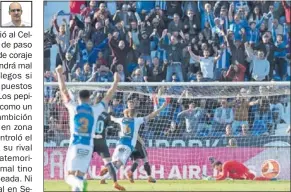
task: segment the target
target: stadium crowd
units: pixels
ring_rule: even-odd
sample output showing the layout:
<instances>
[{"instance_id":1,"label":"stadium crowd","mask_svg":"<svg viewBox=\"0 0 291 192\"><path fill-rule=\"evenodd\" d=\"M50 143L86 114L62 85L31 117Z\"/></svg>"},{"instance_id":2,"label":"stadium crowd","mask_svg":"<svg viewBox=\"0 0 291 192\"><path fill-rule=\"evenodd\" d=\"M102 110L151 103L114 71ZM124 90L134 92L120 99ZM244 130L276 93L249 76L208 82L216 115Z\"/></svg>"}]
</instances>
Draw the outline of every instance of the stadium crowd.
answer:
<instances>
[{"instance_id":1,"label":"stadium crowd","mask_svg":"<svg viewBox=\"0 0 291 192\"><path fill-rule=\"evenodd\" d=\"M234 81L290 81L290 14L291 4L287 1L160 1L114 1L106 2L90 0L92 1L70 1L70 20L63 19L62 23L58 23L58 16L65 14L63 10L53 15L51 28L45 31L44 52L44 82L56 82L56 75L52 69L57 65L62 65L65 70L64 76L68 82L111 82L113 78L113 72L119 72L122 82L177 82ZM144 127L144 135L150 137L159 134L176 137L184 133L198 136L249 135L274 134L275 125L284 121L281 110L287 105L288 95L247 99L241 96L245 89L237 91L239 96L235 99L216 100L206 99L187 100L181 99L172 99L171 103L154 122ZM47 86L45 92L46 122L45 129L48 135L54 135L58 142L67 137L68 124L67 123L68 115L60 100L59 92ZM134 103L135 107L141 109L141 115L147 113L162 102L163 98L157 98L139 94L117 95L109 109L115 116L120 116L128 103ZM190 90L185 90L181 87L174 86L168 89L157 87L137 88L137 91L152 94L170 93L184 96ZM51 46L58 46L58 53L55 58L51 58ZM93 92L92 98L102 95ZM118 134L113 131L112 135Z\"/></svg>"}]
</instances>

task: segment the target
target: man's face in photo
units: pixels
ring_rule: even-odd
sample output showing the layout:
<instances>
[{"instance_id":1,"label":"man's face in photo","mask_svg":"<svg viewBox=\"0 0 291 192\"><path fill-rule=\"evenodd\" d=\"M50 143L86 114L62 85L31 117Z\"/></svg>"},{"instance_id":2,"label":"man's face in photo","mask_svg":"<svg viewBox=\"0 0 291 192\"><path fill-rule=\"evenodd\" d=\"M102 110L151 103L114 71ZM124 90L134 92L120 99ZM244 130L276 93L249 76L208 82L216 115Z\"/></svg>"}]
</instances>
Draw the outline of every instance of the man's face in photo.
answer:
<instances>
[{"instance_id":1,"label":"man's face in photo","mask_svg":"<svg viewBox=\"0 0 291 192\"><path fill-rule=\"evenodd\" d=\"M12 22L13 21L20 21L21 19L22 12L22 8L20 4L18 3L11 3L9 7L9 15L11 15Z\"/></svg>"}]
</instances>

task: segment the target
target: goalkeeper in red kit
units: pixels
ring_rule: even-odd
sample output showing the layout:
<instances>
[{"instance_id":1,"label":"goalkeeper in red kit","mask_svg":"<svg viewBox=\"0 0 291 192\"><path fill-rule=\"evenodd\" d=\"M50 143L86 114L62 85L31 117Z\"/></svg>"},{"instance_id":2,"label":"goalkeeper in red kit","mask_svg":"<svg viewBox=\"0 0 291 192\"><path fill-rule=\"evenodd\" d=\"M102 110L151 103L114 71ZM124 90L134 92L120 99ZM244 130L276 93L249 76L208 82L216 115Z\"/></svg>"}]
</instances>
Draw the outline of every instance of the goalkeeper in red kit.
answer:
<instances>
[{"instance_id":1,"label":"goalkeeper in red kit","mask_svg":"<svg viewBox=\"0 0 291 192\"><path fill-rule=\"evenodd\" d=\"M228 178L235 180L250 180L265 181L276 180L275 178L269 179L270 178L260 177L256 177L255 174L250 171L243 163L233 160L227 161L223 163L219 161L215 161L214 163L214 159L210 160L211 161L212 161L213 168L217 170L219 172L217 176L215 178L211 178L208 180L224 180Z\"/></svg>"}]
</instances>

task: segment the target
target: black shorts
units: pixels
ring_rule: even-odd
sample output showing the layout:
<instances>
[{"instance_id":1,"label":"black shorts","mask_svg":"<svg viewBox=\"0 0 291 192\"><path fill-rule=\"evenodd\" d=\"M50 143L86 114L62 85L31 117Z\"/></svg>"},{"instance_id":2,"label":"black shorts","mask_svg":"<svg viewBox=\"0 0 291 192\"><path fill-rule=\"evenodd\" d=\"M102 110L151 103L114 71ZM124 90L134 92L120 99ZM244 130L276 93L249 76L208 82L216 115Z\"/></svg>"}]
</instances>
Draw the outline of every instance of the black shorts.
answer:
<instances>
[{"instance_id":1,"label":"black shorts","mask_svg":"<svg viewBox=\"0 0 291 192\"><path fill-rule=\"evenodd\" d=\"M103 158L109 158L110 156L109 148L108 147L106 141L106 139L94 139L94 148L93 152L95 152L100 156Z\"/></svg>"},{"instance_id":2,"label":"black shorts","mask_svg":"<svg viewBox=\"0 0 291 192\"><path fill-rule=\"evenodd\" d=\"M135 148L130 157L132 160L143 159L147 157L148 156L147 154L146 147L143 145L137 140L137 142Z\"/></svg>"}]
</instances>

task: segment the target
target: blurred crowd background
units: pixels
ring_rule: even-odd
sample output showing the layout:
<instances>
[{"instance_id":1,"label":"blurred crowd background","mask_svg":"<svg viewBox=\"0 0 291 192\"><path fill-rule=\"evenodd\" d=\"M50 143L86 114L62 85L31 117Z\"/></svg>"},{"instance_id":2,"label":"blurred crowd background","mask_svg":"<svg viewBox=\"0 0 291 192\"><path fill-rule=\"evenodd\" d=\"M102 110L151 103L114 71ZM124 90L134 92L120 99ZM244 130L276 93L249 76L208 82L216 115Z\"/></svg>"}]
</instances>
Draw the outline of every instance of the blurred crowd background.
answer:
<instances>
[{"instance_id":1,"label":"blurred crowd background","mask_svg":"<svg viewBox=\"0 0 291 192\"><path fill-rule=\"evenodd\" d=\"M113 82L113 72L119 72L122 82L160 82L259 81L290 81L290 2L285 1L113 1L91 1L46 2L44 9L45 26L44 35L44 82L57 82L54 68L58 65L62 65L64 69L64 78L69 82ZM279 95L270 87L258 86L256 90L262 94L256 97L244 96L254 88L246 88L235 90L228 90L236 97L221 99L211 99L204 97L193 99L185 99L176 97L160 116L140 130L145 137L156 137L165 136L178 138L187 135L191 135L195 137L246 136L276 135L276 130L283 124L284 130L290 123L290 100L290 90L279 90ZM114 99L108 109L114 116L120 116L129 103L140 109L140 115L144 115L163 103L164 99L162 95L172 94L178 96L200 92L183 87L173 86L168 88L160 87L134 87L135 94L118 94ZM59 145L62 140L68 138L68 114L61 102L58 90L47 86L44 91L47 142L52 140ZM96 102L103 92L92 92L92 102ZM117 127L113 124L109 135L117 136ZM214 94L209 90L209 95Z\"/></svg>"}]
</instances>

